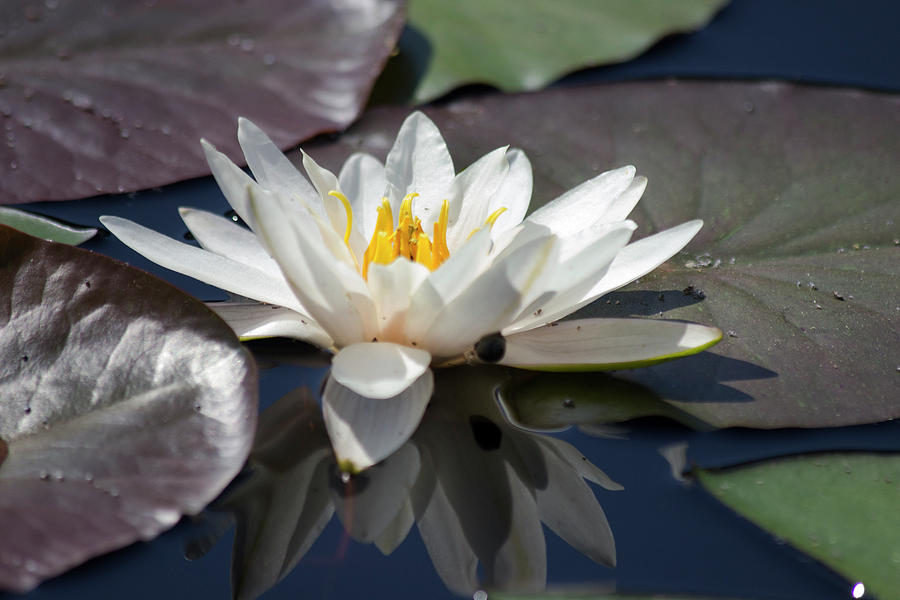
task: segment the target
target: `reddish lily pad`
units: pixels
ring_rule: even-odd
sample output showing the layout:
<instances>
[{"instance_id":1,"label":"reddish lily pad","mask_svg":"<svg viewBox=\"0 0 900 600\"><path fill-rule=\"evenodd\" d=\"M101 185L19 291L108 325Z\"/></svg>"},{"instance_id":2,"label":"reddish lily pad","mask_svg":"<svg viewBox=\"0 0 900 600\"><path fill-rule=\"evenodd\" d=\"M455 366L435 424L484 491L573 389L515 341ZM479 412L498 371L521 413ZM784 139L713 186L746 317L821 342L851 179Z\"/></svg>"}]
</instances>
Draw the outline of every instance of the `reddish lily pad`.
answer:
<instances>
[{"instance_id":1,"label":"reddish lily pad","mask_svg":"<svg viewBox=\"0 0 900 600\"><path fill-rule=\"evenodd\" d=\"M0 467L0 589L23 591L93 556L155 535L176 523L182 514L199 512L236 475L250 450L256 419L256 371L252 360L225 324L203 305L155 277L94 253L34 238L5 226L0 226L0 385L0 453L9 452Z\"/></svg>"},{"instance_id":2,"label":"reddish lily pad","mask_svg":"<svg viewBox=\"0 0 900 600\"><path fill-rule=\"evenodd\" d=\"M211 2L206 0L150 1L111 0L102 2L8 0L0 11L0 106L5 138L0 150L0 203L72 199L103 193L133 191L210 173L198 142L202 136L235 159L241 159L234 133L237 116L246 116L264 128L284 148L318 133L342 129L356 118L403 25L402 0L363 0L345 4L324 0L262 0Z\"/></svg>"},{"instance_id":3,"label":"reddish lily pad","mask_svg":"<svg viewBox=\"0 0 900 600\"><path fill-rule=\"evenodd\" d=\"M639 383L682 410L713 426L806 427L850 425L900 417L897 395L900 337L900 310L896 296L900 264L900 171L900 96L772 83L641 82L562 89L523 95L461 99L427 111L442 129L459 169L501 143L524 148L535 171L535 208L603 170L630 163L650 179L648 190L632 217L640 224L636 238L699 217L706 225L687 249L647 277L594 303L578 315L683 319L720 327L727 336L714 350L666 364L617 374ZM352 150L363 149L382 156L406 111L386 108L372 111L337 142L305 148L332 168Z\"/></svg>"}]
</instances>

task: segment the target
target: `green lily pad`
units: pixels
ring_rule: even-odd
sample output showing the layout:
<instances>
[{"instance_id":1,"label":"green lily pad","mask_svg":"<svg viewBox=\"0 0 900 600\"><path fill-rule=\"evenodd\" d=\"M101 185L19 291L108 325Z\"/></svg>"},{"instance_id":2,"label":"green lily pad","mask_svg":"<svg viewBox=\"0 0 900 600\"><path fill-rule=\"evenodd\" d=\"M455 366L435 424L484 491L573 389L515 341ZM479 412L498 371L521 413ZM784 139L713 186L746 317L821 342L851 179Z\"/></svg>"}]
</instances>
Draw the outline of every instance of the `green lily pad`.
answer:
<instances>
[{"instance_id":1,"label":"green lily pad","mask_svg":"<svg viewBox=\"0 0 900 600\"><path fill-rule=\"evenodd\" d=\"M438 0L412 0L409 7L410 33L401 38L398 61L410 62L420 77L412 99L418 103L433 99L460 85L476 83L491 84L507 92L538 89L576 69L627 60L643 52L662 37L674 33L695 30L705 25L728 0L608 0L598 3L587 0L518 0L513 10L506 0L460 0L453 2Z\"/></svg>"},{"instance_id":2,"label":"green lily pad","mask_svg":"<svg viewBox=\"0 0 900 600\"><path fill-rule=\"evenodd\" d=\"M460 99L427 111L444 133L459 170L498 145L511 144L526 150L535 172L534 208L599 172L625 164L634 164L650 185L632 217L639 223L637 238L697 217L706 224L686 250L646 277L595 302L577 315L682 319L719 327L727 336L713 350L665 364L616 374L643 386L680 409L715 427L818 427L857 424L900 417L897 399L900 314L896 293L900 266L900 171L900 96L772 83L664 82L601 85L510 96ZM324 164L336 168L351 151L362 149L383 157L406 111L384 107L370 112L338 141L304 148Z\"/></svg>"},{"instance_id":3,"label":"green lily pad","mask_svg":"<svg viewBox=\"0 0 900 600\"><path fill-rule=\"evenodd\" d=\"M130 192L210 173L198 140L203 136L234 159L242 160L235 134L237 116L249 117L285 149L319 133L343 129L357 117L403 26L403 0L361 0L347 3L328 0L252 0L214 4L185 0L163 2L118 0L100 2L6 0L0 13L0 108L6 136L0 151L0 204L81 198L104 193Z\"/></svg>"},{"instance_id":4,"label":"green lily pad","mask_svg":"<svg viewBox=\"0 0 900 600\"><path fill-rule=\"evenodd\" d=\"M895 597L900 584L900 510L900 454L840 454L836 453L798 456L719 471L698 471L699 481L714 496L761 527L821 561L854 582L862 582L866 590L879 598Z\"/></svg>"},{"instance_id":5,"label":"green lily pad","mask_svg":"<svg viewBox=\"0 0 900 600\"><path fill-rule=\"evenodd\" d=\"M98 230L94 228L72 226L41 215L6 207L0 206L0 224L7 225L30 235L53 241L74 245L78 245L94 237Z\"/></svg>"},{"instance_id":6,"label":"green lily pad","mask_svg":"<svg viewBox=\"0 0 900 600\"><path fill-rule=\"evenodd\" d=\"M175 524L182 514L199 512L237 474L250 450L256 419L257 381L253 360L225 324L204 305L157 278L105 257L66 245L43 241L5 226L0 227L0 421L0 590L28 591L42 581L99 554L154 536Z\"/></svg>"}]
</instances>

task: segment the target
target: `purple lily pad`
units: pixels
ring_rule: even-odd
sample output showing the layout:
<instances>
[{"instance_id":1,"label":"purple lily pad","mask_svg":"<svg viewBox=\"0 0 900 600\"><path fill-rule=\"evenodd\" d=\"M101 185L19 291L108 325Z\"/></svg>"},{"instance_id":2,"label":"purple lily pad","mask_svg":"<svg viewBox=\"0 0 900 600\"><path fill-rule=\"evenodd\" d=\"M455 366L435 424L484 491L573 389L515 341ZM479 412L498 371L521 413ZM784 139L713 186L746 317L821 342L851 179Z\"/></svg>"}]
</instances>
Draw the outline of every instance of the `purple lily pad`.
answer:
<instances>
[{"instance_id":1,"label":"purple lily pad","mask_svg":"<svg viewBox=\"0 0 900 600\"><path fill-rule=\"evenodd\" d=\"M157 534L175 524L182 514L199 512L239 471L250 449L256 422L257 381L254 363L227 326L203 305L157 278L97 254L35 238L0 225L0 412L0 454L9 452L0 469L0 589L26 591L46 579L99 554Z\"/></svg>"},{"instance_id":2,"label":"purple lily pad","mask_svg":"<svg viewBox=\"0 0 900 600\"><path fill-rule=\"evenodd\" d=\"M209 173L198 141L202 136L235 159L241 159L234 133L237 116L246 116L264 128L281 147L288 147L319 133L342 129L356 118L403 25L403 0L363 0L346 4L323 0L178 0L110 0L103 2L9 0L0 9L0 114L4 137L0 150L0 204L81 198L98 194L139 190Z\"/></svg>"},{"instance_id":3,"label":"purple lily pad","mask_svg":"<svg viewBox=\"0 0 900 600\"><path fill-rule=\"evenodd\" d=\"M578 316L661 316L719 326L727 335L712 351L658 366L619 374L712 426L789 427L841 426L900 417L897 395L900 336L897 283L900 272L900 171L900 96L772 83L690 82L639 82L552 90L531 94L460 99L426 111L442 129L459 170L494 147L508 143L526 150L536 173L533 209L601 171L630 163L650 179L648 190L632 216L639 224L636 238L699 217L706 225L686 250L643 279L594 303ZM336 167L350 151L365 150L382 157L406 111L385 107L369 113L337 142L304 147L324 166Z\"/></svg>"}]
</instances>

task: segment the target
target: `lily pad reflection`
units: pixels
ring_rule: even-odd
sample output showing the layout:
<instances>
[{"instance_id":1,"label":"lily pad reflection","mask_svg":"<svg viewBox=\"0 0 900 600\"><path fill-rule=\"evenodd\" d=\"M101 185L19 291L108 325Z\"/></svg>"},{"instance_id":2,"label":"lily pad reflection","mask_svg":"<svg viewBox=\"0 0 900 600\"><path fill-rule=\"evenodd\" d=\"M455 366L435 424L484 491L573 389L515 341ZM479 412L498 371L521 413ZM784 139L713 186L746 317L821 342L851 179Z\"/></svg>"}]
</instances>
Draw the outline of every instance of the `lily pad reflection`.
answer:
<instances>
[{"instance_id":1,"label":"lily pad reflection","mask_svg":"<svg viewBox=\"0 0 900 600\"><path fill-rule=\"evenodd\" d=\"M254 598L276 584L294 568L336 513L350 536L361 543L373 543L386 555L399 547L415 524L439 576L453 592L468 595L483 587L513 591L541 591L545 588L547 561L542 523L579 551L601 565L614 566L616 558L614 535L588 481L610 490L622 489L571 445L559 439L519 429L507 422L494 399L495 388L508 376L499 368L441 370L437 375L436 392L414 437L387 459L353 478L342 477L336 466L318 404L304 388L290 392L263 413L245 479L224 497L217 507L231 513L237 526L232 562L232 582L235 598Z\"/></svg>"}]
</instances>

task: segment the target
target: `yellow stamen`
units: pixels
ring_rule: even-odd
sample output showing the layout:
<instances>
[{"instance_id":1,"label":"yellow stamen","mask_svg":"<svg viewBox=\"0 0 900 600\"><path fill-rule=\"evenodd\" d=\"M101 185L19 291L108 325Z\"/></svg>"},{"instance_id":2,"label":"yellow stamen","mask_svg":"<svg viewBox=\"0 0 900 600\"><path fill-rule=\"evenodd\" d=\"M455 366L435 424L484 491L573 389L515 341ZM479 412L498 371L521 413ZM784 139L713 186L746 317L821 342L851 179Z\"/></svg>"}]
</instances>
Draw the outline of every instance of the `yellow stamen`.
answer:
<instances>
[{"instance_id":1,"label":"yellow stamen","mask_svg":"<svg viewBox=\"0 0 900 600\"><path fill-rule=\"evenodd\" d=\"M394 229L392 212L389 201L385 197L381 205L377 209L377 217L375 229L373 236L364 254L362 274L366 279L369 265L373 261L382 264L387 264L396 256L388 258L388 253L385 249L392 246Z\"/></svg>"},{"instance_id":2,"label":"yellow stamen","mask_svg":"<svg viewBox=\"0 0 900 600\"><path fill-rule=\"evenodd\" d=\"M486 219L485 224L487 226L493 227L495 223L499 216L507 210L506 207L501 207L495 211Z\"/></svg>"},{"instance_id":3,"label":"yellow stamen","mask_svg":"<svg viewBox=\"0 0 900 600\"><path fill-rule=\"evenodd\" d=\"M435 270L449 258L450 253L447 244L447 233L449 221L449 200L443 200L438 220L433 225L433 236L430 240L424 230L420 219L414 215L413 201L419 194L411 193L404 196L398 211L395 229L393 215L389 201L385 198L377 209L378 213L374 232L363 257L362 272L363 277L367 278L370 263L387 264L400 257L419 263L431 270ZM330 194L341 199L348 213L348 228L345 240L349 240L351 217L349 203L338 191ZM492 213L483 225L492 228L498 217L507 209L501 208Z\"/></svg>"},{"instance_id":4,"label":"yellow stamen","mask_svg":"<svg viewBox=\"0 0 900 600\"><path fill-rule=\"evenodd\" d=\"M340 200L345 210L347 221L344 236L344 242L349 246L349 242L352 229L352 208L350 203L344 194L336 190L331 190L327 194Z\"/></svg>"},{"instance_id":5,"label":"yellow stamen","mask_svg":"<svg viewBox=\"0 0 900 600\"><path fill-rule=\"evenodd\" d=\"M436 264L435 268L449 257L449 251L446 241L447 228L449 215L449 201L445 199L442 203L440 214L438 221L434 223L432 248L435 258Z\"/></svg>"},{"instance_id":6,"label":"yellow stamen","mask_svg":"<svg viewBox=\"0 0 900 600\"><path fill-rule=\"evenodd\" d=\"M472 230L467 237L467 239L471 238L475 233L486 227L492 228L496 221L502 213L506 211L506 207L501 207L489 215L485 221L484 226Z\"/></svg>"},{"instance_id":7,"label":"yellow stamen","mask_svg":"<svg viewBox=\"0 0 900 600\"><path fill-rule=\"evenodd\" d=\"M416 236L414 247L415 251L414 261L425 266L430 270L434 270L439 264L435 264L435 258L432 252L432 245L426 234L422 231L419 231Z\"/></svg>"}]
</instances>

